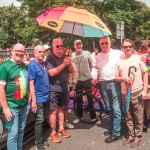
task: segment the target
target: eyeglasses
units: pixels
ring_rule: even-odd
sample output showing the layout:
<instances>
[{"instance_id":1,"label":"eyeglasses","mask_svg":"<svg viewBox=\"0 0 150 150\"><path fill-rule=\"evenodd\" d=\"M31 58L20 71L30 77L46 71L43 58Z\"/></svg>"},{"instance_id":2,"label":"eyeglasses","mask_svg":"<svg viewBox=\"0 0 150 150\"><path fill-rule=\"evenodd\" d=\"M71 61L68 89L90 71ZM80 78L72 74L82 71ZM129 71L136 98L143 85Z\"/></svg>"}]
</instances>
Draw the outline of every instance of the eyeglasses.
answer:
<instances>
[{"instance_id":1,"label":"eyeglasses","mask_svg":"<svg viewBox=\"0 0 150 150\"><path fill-rule=\"evenodd\" d=\"M99 44L103 45L105 44L106 46L108 43L109 42L104 42Z\"/></svg>"},{"instance_id":2,"label":"eyeglasses","mask_svg":"<svg viewBox=\"0 0 150 150\"><path fill-rule=\"evenodd\" d=\"M64 46L62 45L56 45L56 48L62 48Z\"/></svg>"},{"instance_id":3,"label":"eyeglasses","mask_svg":"<svg viewBox=\"0 0 150 150\"><path fill-rule=\"evenodd\" d=\"M23 53L24 55L25 51L21 50L14 50L15 53Z\"/></svg>"},{"instance_id":4,"label":"eyeglasses","mask_svg":"<svg viewBox=\"0 0 150 150\"><path fill-rule=\"evenodd\" d=\"M133 48L133 46L131 45L129 46L121 46L125 49L130 48Z\"/></svg>"}]
</instances>

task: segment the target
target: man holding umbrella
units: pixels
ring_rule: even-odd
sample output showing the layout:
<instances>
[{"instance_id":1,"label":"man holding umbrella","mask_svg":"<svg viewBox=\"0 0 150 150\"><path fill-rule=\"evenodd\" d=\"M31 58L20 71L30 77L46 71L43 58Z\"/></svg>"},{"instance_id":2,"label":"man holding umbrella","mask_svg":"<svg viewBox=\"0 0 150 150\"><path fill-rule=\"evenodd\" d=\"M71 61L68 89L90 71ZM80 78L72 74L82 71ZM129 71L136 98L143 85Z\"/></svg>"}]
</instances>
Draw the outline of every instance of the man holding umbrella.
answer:
<instances>
[{"instance_id":1,"label":"man holding umbrella","mask_svg":"<svg viewBox=\"0 0 150 150\"><path fill-rule=\"evenodd\" d=\"M49 119L51 130L50 139L52 139L52 141L57 143L61 142L61 140L58 135L59 134L60 135L67 138L71 136L70 135L64 128L64 110L66 106L67 99L68 93L68 83L69 71L70 73L73 71L71 63L71 58L70 56L66 57L65 56L63 53L63 40L60 38L55 38L57 39L53 39L52 45L53 49L53 53L48 56L46 60L47 66L48 71L50 79L50 107L49 105L50 113ZM58 118L59 126L58 134L56 132L56 118L58 114L59 120Z\"/></svg>"}]
</instances>

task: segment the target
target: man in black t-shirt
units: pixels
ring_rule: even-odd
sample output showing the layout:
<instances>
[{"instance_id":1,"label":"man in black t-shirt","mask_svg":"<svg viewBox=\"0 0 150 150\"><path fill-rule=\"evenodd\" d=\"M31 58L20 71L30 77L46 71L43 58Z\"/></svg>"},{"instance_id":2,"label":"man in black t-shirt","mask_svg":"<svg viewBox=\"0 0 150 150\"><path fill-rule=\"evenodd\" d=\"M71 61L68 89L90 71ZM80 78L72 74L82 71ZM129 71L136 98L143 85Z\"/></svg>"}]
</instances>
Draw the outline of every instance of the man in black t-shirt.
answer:
<instances>
[{"instance_id":1,"label":"man in black t-shirt","mask_svg":"<svg viewBox=\"0 0 150 150\"><path fill-rule=\"evenodd\" d=\"M46 60L48 72L50 77L50 104L49 108L50 110L50 114L49 118L51 130L50 139L52 139L52 141L57 143L61 142L61 140L58 135L59 134L60 135L64 137L70 137L70 135L64 128L64 107L65 109L68 93L68 80L69 72L72 72L71 57L65 57L65 55L63 55L63 42L61 38L56 38L58 39L54 39L52 43L53 51L54 53L49 55ZM58 118L59 126L58 134L56 133L56 119L58 113L59 120Z\"/></svg>"}]
</instances>

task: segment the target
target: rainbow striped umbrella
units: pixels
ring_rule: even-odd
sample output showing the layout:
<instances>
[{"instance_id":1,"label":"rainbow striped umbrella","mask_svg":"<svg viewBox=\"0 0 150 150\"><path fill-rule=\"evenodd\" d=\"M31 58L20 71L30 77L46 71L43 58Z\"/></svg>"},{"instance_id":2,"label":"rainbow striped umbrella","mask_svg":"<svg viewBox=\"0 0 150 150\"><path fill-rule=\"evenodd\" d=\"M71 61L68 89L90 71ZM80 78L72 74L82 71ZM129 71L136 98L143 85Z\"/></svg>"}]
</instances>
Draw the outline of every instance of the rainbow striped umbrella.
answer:
<instances>
[{"instance_id":1,"label":"rainbow striped umbrella","mask_svg":"<svg viewBox=\"0 0 150 150\"><path fill-rule=\"evenodd\" d=\"M126 85L126 89L125 100L126 114L128 112L130 103L131 95L131 87L134 81L134 80L133 78L132 83L127 83ZM130 77L132 67L135 71L136 73L136 69L137 70L135 66L130 66L128 72L128 77Z\"/></svg>"}]
</instances>

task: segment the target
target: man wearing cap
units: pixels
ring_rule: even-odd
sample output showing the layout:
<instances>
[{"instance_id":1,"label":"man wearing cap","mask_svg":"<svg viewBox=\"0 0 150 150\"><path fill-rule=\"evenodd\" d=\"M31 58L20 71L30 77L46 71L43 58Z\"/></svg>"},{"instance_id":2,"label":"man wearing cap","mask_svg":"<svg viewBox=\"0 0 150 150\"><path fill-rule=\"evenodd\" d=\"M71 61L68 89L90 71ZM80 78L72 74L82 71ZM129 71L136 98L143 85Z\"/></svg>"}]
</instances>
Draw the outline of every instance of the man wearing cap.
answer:
<instances>
[{"instance_id":1,"label":"man wearing cap","mask_svg":"<svg viewBox=\"0 0 150 150\"><path fill-rule=\"evenodd\" d=\"M44 60L46 60L47 56L51 53L51 47L49 45L45 44L43 46L45 49L45 53L46 51Z\"/></svg>"},{"instance_id":2,"label":"man wearing cap","mask_svg":"<svg viewBox=\"0 0 150 150\"><path fill-rule=\"evenodd\" d=\"M82 46L82 41L80 40L75 40L74 43L74 47L76 51L73 53L72 54L72 60L76 65L78 69L78 81L76 87L76 94L78 95L80 92L77 90L90 89L91 91L92 87L91 80L92 62L92 57L90 52L82 50L83 44ZM82 100L82 97L79 101L79 103L77 105L77 113L80 118L83 118ZM91 121L95 121L96 116L95 112L92 112L90 113ZM72 122L74 123L78 123L79 121L79 119L76 119ZM89 107L93 107L93 103L91 103L91 106ZM90 101L92 102L92 100Z\"/></svg>"}]
</instances>

